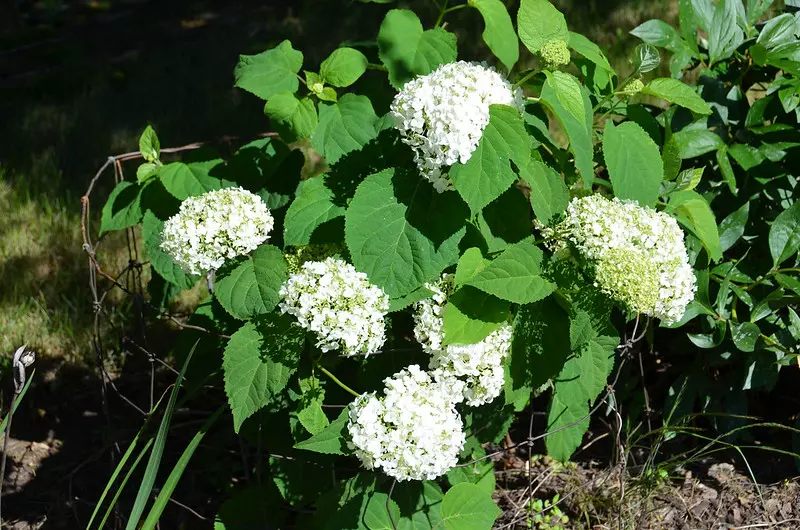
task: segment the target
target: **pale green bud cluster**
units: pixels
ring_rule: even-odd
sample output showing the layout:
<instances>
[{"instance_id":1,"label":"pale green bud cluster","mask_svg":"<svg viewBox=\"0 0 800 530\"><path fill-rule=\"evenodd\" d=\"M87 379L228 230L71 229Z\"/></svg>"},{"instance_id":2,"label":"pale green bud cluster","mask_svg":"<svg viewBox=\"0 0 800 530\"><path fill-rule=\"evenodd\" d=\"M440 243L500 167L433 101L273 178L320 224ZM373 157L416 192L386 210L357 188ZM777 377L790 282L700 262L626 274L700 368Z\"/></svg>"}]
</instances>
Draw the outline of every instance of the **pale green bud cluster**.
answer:
<instances>
[{"instance_id":1,"label":"pale green bud cluster","mask_svg":"<svg viewBox=\"0 0 800 530\"><path fill-rule=\"evenodd\" d=\"M292 274L300 271L304 263L312 261L323 261L330 257L343 257L344 249L342 245L331 243L323 244L311 244L300 247L294 247L285 254L285 258L288 266L289 273Z\"/></svg>"},{"instance_id":2,"label":"pale green bud cluster","mask_svg":"<svg viewBox=\"0 0 800 530\"><path fill-rule=\"evenodd\" d=\"M549 41L540 49L539 54L545 69L554 69L569 64L571 57L570 52L565 41L561 39L558 39Z\"/></svg>"},{"instance_id":3,"label":"pale green bud cluster","mask_svg":"<svg viewBox=\"0 0 800 530\"><path fill-rule=\"evenodd\" d=\"M643 82L637 78L630 81L622 88L621 92L626 95L630 96L635 95L642 91L645 86Z\"/></svg>"}]
</instances>

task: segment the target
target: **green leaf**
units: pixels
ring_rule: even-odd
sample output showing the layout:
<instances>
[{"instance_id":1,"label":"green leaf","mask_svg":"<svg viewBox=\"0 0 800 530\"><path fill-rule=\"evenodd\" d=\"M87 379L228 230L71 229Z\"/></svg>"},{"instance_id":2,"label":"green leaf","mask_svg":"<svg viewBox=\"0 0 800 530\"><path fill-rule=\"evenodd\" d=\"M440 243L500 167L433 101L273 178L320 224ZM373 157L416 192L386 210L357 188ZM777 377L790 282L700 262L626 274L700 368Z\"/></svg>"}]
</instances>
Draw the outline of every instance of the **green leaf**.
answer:
<instances>
[{"instance_id":1,"label":"green leaf","mask_svg":"<svg viewBox=\"0 0 800 530\"><path fill-rule=\"evenodd\" d=\"M688 159L698 157L721 148L725 145L724 141L718 134L706 129L684 129L673 134L672 138L677 143L680 159Z\"/></svg>"},{"instance_id":2,"label":"green leaf","mask_svg":"<svg viewBox=\"0 0 800 530\"><path fill-rule=\"evenodd\" d=\"M746 171L747 171L761 164L765 159L762 153L755 147L743 144L734 143L728 146L728 154Z\"/></svg>"},{"instance_id":3,"label":"green leaf","mask_svg":"<svg viewBox=\"0 0 800 530\"><path fill-rule=\"evenodd\" d=\"M795 36L798 32L798 22L792 14L788 13L784 13L768 21L761 30L757 39L757 43L764 45L769 50L770 50L781 44L792 42L796 40Z\"/></svg>"},{"instance_id":4,"label":"green leaf","mask_svg":"<svg viewBox=\"0 0 800 530\"><path fill-rule=\"evenodd\" d=\"M611 345L598 340L589 340L566 363L563 369L554 382L554 392L548 416L548 430L551 434L545 440L548 454L559 461L566 461L580 444L583 435L588 427L588 409L605 387L607 379L613 368L614 350L615 344Z\"/></svg>"},{"instance_id":5,"label":"green leaf","mask_svg":"<svg viewBox=\"0 0 800 530\"><path fill-rule=\"evenodd\" d=\"M300 246L308 245L315 230L326 222L344 216L346 208L337 203L334 192L326 185L328 175L320 175L301 182L298 188L297 196L288 208L284 222L284 241L285 245Z\"/></svg>"},{"instance_id":6,"label":"green leaf","mask_svg":"<svg viewBox=\"0 0 800 530\"><path fill-rule=\"evenodd\" d=\"M113 190L102 210L101 221L100 234L111 231L119 230L136 225L142 218L143 214L140 201L141 196L139 186L129 181L121 181Z\"/></svg>"},{"instance_id":7,"label":"green leaf","mask_svg":"<svg viewBox=\"0 0 800 530\"><path fill-rule=\"evenodd\" d=\"M402 297L421 287L425 283L434 279L448 266L456 262L459 254L458 244L466 232L465 224L469 211L455 192L439 193L415 171L397 168L385 170L367 177L359 186L345 216L345 238L354 266L369 276L371 282L380 287L392 298ZM437 222L431 223L431 216L435 214Z\"/></svg>"},{"instance_id":8,"label":"green leaf","mask_svg":"<svg viewBox=\"0 0 800 530\"><path fill-rule=\"evenodd\" d=\"M142 228L142 236L144 240L144 245L149 258L151 267L161 276L167 281L177 286L182 290L186 290L192 288L197 281L198 277L185 272L173 261L172 257L161 249L162 235L164 222L157 218L151 211L147 211L143 217Z\"/></svg>"},{"instance_id":9,"label":"green leaf","mask_svg":"<svg viewBox=\"0 0 800 530\"><path fill-rule=\"evenodd\" d=\"M478 216L478 228L486 244L486 252L491 253L502 251L509 245L520 241L531 235L531 207L524 195L518 188L513 186L485 207Z\"/></svg>"},{"instance_id":10,"label":"green leaf","mask_svg":"<svg viewBox=\"0 0 800 530\"><path fill-rule=\"evenodd\" d=\"M495 489L494 463L491 458L486 458L486 452L479 444L477 449L467 454L465 459L469 461L479 460L468 465L456 467L447 472L446 476L449 483L453 486L462 483L469 483L474 484L487 494L491 495Z\"/></svg>"},{"instance_id":11,"label":"green leaf","mask_svg":"<svg viewBox=\"0 0 800 530\"><path fill-rule=\"evenodd\" d=\"M535 54L547 43L554 40L568 41L569 35L565 18L548 0L522 0L520 6L517 17L517 24L520 39L530 52Z\"/></svg>"},{"instance_id":12,"label":"green leaf","mask_svg":"<svg viewBox=\"0 0 800 530\"><path fill-rule=\"evenodd\" d=\"M470 285L504 300L520 304L532 303L547 297L553 290L553 285L541 276L541 265L545 255L532 241L528 240L508 247L502 254L490 262L469 281Z\"/></svg>"},{"instance_id":13,"label":"green leaf","mask_svg":"<svg viewBox=\"0 0 800 530\"><path fill-rule=\"evenodd\" d=\"M390 82L395 88L399 88L417 75L426 75L440 65L455 61L457 56L455 35L441 28L424 31L418 16L411 11L403 9L393 9L387 13L380 27L378 37L379 57L388 70Z\"/></svg>"},{"instance_id":14,"label":"green leaf","mask_svg":"<svg viewBox=\"0 0 800 530\"><path fill-rule=\"evenodd\" d=\"M226 393L233 414L234 430L238 432L244 420L263 407L271 402L283 391L291 375L297 368L305 342L305 334L303 329L296 325L290 317L271 313L257 318L245 324L232 335L225 348L223 360L223 367Z\"/></svg>"},{"instance_id":15,"label":"green leaf","mask_svg":"<svg viewBox=\"0 0 800 530\"><path fill-rule=\"evenodd\" d=\"M664 172L663 164L658 147L644 130L634 122L625 122L615 127L612 121L607 120L603 140L603 149L605 161L613 188L615 196L621 199L629 199L637 201L642 206L654 206L658 198L660 185Z\"/></svg>"},{"instance_id":16,"label":"green leaf","mask_svg":"<svg viewBox=\"0 0 800 530\"><path fill-rule=\"evenodd\" d=\"M160 159L160 142L153 128L149 124L143 132L139 139L139 149L142 156L147 162L154 162Z\"/></svg>"},{"instance_id":17,"label":"green leaf","mask_svg":"<svg viewBox=\"0 0 800 530\"><path fill-rule=\"evenodd\" d=\"M716 156L720 171L722 173L723 179L726 183L734 197L738 194L736 179L734 171L729 158L727 146L725 146L716 151Z\"/></svg>"},{"instance_id":18,"label":"green leaf","mask_svg":"<svg viewBox=\"0 0 800 530\"><path fill-rule=\"evenodd\" d=\"M737 21L737 16L735 4L741 0L719 0L715 7L709 30L709 67L720 60L730 57L733 53L744 41L744 34Z\"/></svg>"},{"instance_id":19,"label":"green leaf","mask_svg":"<svg viewBox=\"0 0 800 530\"><path fill-rule=\"evenodd\" d=\"M491 530L494 522L501 512L492 499L491 495L475 484L467 483L455 484L445 495L441 507L442 524L446 530Z\"/></svg>"},{"instance_id":20,"label":"green leaf","mask_svg":"<svg viewBox=\"0 0 800 530\"><path fill-rule=\"evenodd\" d=\"M301 449L319 453L344 455L349 454L346 444L346 430L349 419L348 414L348 409L344 408L338 417L320 432L306 440L297 443L294 447L297 449Z\"/></svg>"},{"instance_id":21,"label":"green leaf","mask_svg":"<svg viewBox=\"0 0 800 530\"><path fill-rule=\"evenodd\" d=\"M419 301L432 297L434 292L424 287L422 287L404 296L390 299L388 312L394 312L399 311Z\"/></svg>"},{"instance_id":22,"label":"green leaf","mask_svg":"<svg viewBox=\"0 0 800 530\"><path fill-rule=\"evenodd\" d=\"M473 213L479 212L487 205L501 195L516 181L517 177L510 164L511 159L519 166L526 164L530 156L530 138L527 133L521 116L516 109L503 105L490 105L490 121L485 128L477 148L465 164L458 162L451 166L449 174L457 191L466 201Z\"/></svg>"},{"instance_id":23,"label":"green leaf","mask_svg":"<svg viewBox=\"0 0 800 530\"><path fill-rule=\"evenodd\" d=\"M722 249L718 229L714 215L707 201L700 195L693 191L687 190L674 193L670 196L669 206L675 210L678 215L678 220L699 238L712 260L719 261L722 257Z\"/></svg>"},{"instance_id":24,"label":"green leaf","mask_svg":"<svg viewBox=\"0 0 800 530\"><path fill-rule=\"evenodd\" d=\"M748 25L753 26L757 23L764 14L768 11L774 0L747 0L747 21Z\"/></svg>"},{"instance_id":25,"label":"green leaf","mask_svg":"<svg viewBox=\"0 0 800 530\"><path fill-rule=\"evenodd\" d=\"M508 302L495 297L470 286L465 286L458 290L450 296L443 310L443 316L444 340L445 344L474 344L481 341L507 321L510 315Z\"/></svg>"},{"instance_id":26,"label":"green leaf","mask_svg":"<svg viewBox=\"0 0 800 530\"><path fill-rule=\"evenodd\" d=\"M638 37L646 43L656 46L673 50L681 46L682 40L681 36L672 26L661 20L654 19L644 22L629 32Z\"/></svg>"},{"instance_id":27,"label":"green leaf","mask_svg":"<svg viewBox=\"0 0 800 530\"><path fill-rule=\"evenodd\" d=\"M635 48L632 60L634 71L634 73L646 73L655 70L661 62L660 54L655 47L649 44L640 44Z\"/></svg>"},{"instance_id":28,"label":"green leaf","mask_svg":"<svg viewBox=\"0 0 800 530\"><path fill-rule=\"evenodd\" d=\"M249 255L225 263L216 274L214 295L226 311L236 318L246 320L258 315L271 312L278 305L280 287L288 278L288 269L281 250L271 245L262 244Z\"/></svg>"},{"instance_id":29,"label":"green leaf","mask_svg":"<svg viewBox=\"0 0 800 530\"><path fill-rule=\"evenodd\" d=\"M352 48L342 47L332 52L330 56L323 61L320 67L320 75L326 82L334 86L341 87L346 87L351 85L361 77L367 69L368 61L365 55L359 51Z\"/></svg>"},{"instance_id":30,"label":"green leaf","mask_svg":"<svg viewBox=\"0 0 800 530\"><path fill-rule=\"evenodd\" d=\"M771 226L769 232L769 244L774 266L776 267L797 253L800 248L800 201L795 201L790 207L779 214Z\"/></svg>"},{"instance_id":31,"label":"green leaf","mask_svg":"<svg viewBox=\"0 0 800 530\"><path fill-rule=\"evenodd\" d=\"M191 196L199 196L213 190L217 190L233 184L232 183L210 175L210 170L218 165L222 164L222 160L206 161L187 164L180 162L175 162L162 166L160 173L160 180L170 194L182 201Z\"/></svg>"},{"instance_id":32,"label":"green leaf","mask_svg":"<svg viewBox=\"0 0 800 530\"><path fill-rule=\"evenodd\" d=\"M319 124L310 141L315 150L325 157L329 164L333 164L346 154L350 152L361 148L377 136L378 117L375 113L371 101L365 96L350 94L344 94L337 103L331 104L323 103L319 104Z\"/></svg>"},{"instance_id":33,"label":"green leaf","mask_svg":"<svg viewBox=\"0 0 800 530\"><path fill-rule=\"evenodd\" d=\"M533 304L528 304L520 307L515 318L509 369L510 380L512 389L517 390L527 388L531 391L539 388L559 373L570 354L570 321L568 315L558 304L552 296Z\"/></svg>"},{"instance_id":34,"label":"green leaf","mask_svg":"<svg viewBox=\"0 0 800 530\"><path fill-rule=\"evenodd\" d=\"M699 50L697 42L698 33L694 10L691 0L678 0L679 10L679 24L682 36L694 56L699 55Z\"/></svg>"},{"instance_id":35,"label":"green leaf","mask_svg":"<svg viewBox=\"0 0 800 530\"><path fill-rule=\"evenodd\" d=\"M735 345L740 351L747 352L754 352L756 344L760 336L761 332L757 324L749 322L739 324L730 321L731 337Z\"/></svg>"},{"instance_id":36,"label":"green leaf","mask_svg":"<svg viewBox=\"0 0 800 530\"><path fill-rule=\"evenodd\" d=\"M183 364L170 393L169 399L157 432L144 474L141 479L136 498L126 525L126 530L135 530L138 526L145 507L148 501L157 476L163 454L170 425L177 400L178 393L182 385L187 368L195 351L196 342Z\"/></svg>"},{"instance_id":37,"label":"green leaf","mask_svg":"<svg viewBox=\"0 0 800 530\"><path fill-rule=\"evenodd\" d=\"M489 262L483 256L480 249L472 247L466 250L459 260L456 270L454 281L454 286L457 288L468 283L479 273L485 269Z\"/></svg>"},{"instance_id":38,"label":"green leaf","mask_svg":"<svg viewBox=\"0 0 800 530\"><path fill-rule=\"evenodd\" d=\"M712 113L712 109L695 90L677 79L667 78L657 78L650 81L642 91L642 93L655 96L686 108L699 114L708 115Z\"/></svg>"},{"instance_id":39,"label":"green leaf","mask_svg":"<svg viewBox=\"0 0 800 530\"><path fill-rule=\"evenodd\" d=\"M609 63L605 55L598 46L580 33L569 32L569 47L593 63L598 67L611 74L615 74L614 70Z\"/></svg>"},{"instance_id":40,"label":"green leaf","mask_svg":"<svg viewBox=\"0 0 800 530\"><path fill-rule=\"evenodd\" d=\"M726 217L719 225L721 251L724 253L729 249L743 236L749 216L749 211L750 203L746 202L743 206Z\"/></svg>"},{"instance_id":41,"label":"green leaf","mask_svg":"<svg viewBox=\"0 0 800 530\"><path fill-rule=\"evenodd\" d=\"M161 166L157 163L145 162L140 165L137 169L137 183L141 184L147 181L153 177L158 174Z\"/></svg>"},{"instance_id":42,"label":"green leaf","mask_svg":"<svg viewBox=\"0 0 800 530\"><path fill-rule=\"evenodd\" d=\"M250 92L263 100L267 100L274 95L283 92L295 93L299 85L298 73L302 67L303 55L300 51L293 49L290 41L285 40L276 47L256 55L240 55L238 63L234 71L235 86Z\"/></svg>"},{"instance_id":43,"label":"green leaf","mask_svg":"<svg viewBox=\"0 0 800 530\"><path fill-rule=\"evenodd\" d=\"M285 92L271 96L265 106L265 113L269 116L276 131L280 134L282 139L289 143L307 138L313 134L316 129L318 122L317 110L313 101L308 96L299 101L292 93Z\"/></svg>"},{"instance_id":44,"label":"green leaf","mask_svg":"<svg viewBox=\"0 0 800 530\"><path fill-rule=\"evenodd\" d=\"M546 75L549 83L563 107L569 111L574 116L576 120L582 120L585 116L585 108L580 85L577 79L570 74L559 71L550 72L546 70Z\"/></svg>"},{"instance_id":45,"label":"green leaf","mask_svg":"<svg viewBox=\"0 0 800 530\"><path fill-rule=\"evenodd\" d=\"M592 124L592 108L588 93L585 89L581 90L583 97L585 113L583 119L579 119L562 105L549 79L543 84L540 101L550 109L561 124L569 139L569 148L575 158L575 165L582 178L585 190L591 189L594 176L593 169Z\"/></svg>"},{"instance_id":46,"label":"green leaf","mask_svg":"<svg viewBox=\"0 0 800 530\"><path fill-rule=\"evenodd\" d=\"M507 70L511 70L519 58L519 41L515 32L511 18L505 6L501 0L468 0L468 4L478 10L484 19L485 27L482 36L485 43L496 57L503 63Z\"/></svg>"}]
</instances>

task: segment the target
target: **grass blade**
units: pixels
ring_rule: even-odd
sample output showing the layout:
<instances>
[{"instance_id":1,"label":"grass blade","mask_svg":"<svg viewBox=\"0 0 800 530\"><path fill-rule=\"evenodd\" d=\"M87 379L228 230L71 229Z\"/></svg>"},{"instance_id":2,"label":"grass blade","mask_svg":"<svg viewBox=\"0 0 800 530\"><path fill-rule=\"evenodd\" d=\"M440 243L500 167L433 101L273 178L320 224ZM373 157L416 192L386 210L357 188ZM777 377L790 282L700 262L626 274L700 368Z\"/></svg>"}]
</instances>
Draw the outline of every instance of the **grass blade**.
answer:
<instances>
[{"instance_id":1,"label":"grass blade","mask_svg":"<svg viewBox=\"0 0 800 530\"><path fill-rule=\"evenodd\" d=\"M214 414L205 422L189 443L167 479L155 502L140 530L153 530L155 527L163 511L195 451L210 428L227 406L228 405L224 404L218 408Z\"/></svg>"},{"instance_id":2,"label":"grass blade","mask_svg":"<svg viewBox=\"0 0 800 530\"><path fill-rule=\"evenodd\" d=\"M176 402L178 393L183 381L186 370L197 346L197 341L190 351L174 385L165 412L158 430L150 457L129 518L125 530L136 530L155 482L166 442L167 434Z\"/></svg>"},{"instance_id":3,"label":"grass blade","mask_svg":"<svg viewBox=\"0 0 800 530\"><path fill-rule=\"evenodd\" d=\"M8 412L10 413L6 415L0 423L0 440L3 436L6 428L8 418L16 411L23 399L25 394L30 386L32 381L35 374L35 368L28 378L23 388L17 397L13 409Z\"/></svg>"},{"instance_id":4,"label":"grass blade","mask_svg":"<svg viewBox=\"0 0 800 530\"><path fill-rule=\"evenodd\" d=\"M106 511L101 521L98 526L98 529L106 528L105 527L106 522L133 472L137 468L139 463L143 457L148 451L152 445L154 439L150 437L137 456L130 468L125 475L115 494L106 510ZM89 528L87 524L87 529Z\"/></svg>"}]
</instances>

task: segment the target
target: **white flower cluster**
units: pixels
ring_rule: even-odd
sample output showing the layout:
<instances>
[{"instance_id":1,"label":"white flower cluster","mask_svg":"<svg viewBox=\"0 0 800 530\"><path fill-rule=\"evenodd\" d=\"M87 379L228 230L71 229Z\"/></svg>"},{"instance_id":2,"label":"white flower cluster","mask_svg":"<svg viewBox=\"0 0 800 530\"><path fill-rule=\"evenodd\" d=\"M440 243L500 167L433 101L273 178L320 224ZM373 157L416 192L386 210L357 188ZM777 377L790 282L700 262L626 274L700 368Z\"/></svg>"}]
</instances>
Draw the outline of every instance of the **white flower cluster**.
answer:
<instances>
[{"instance_id":1,"label":"white flower cluster","mask_svg":"<svg viewBox=\"0 0 800 530\"><path fill-rule=\"evenodd\" d=\"M250 252L266 241L273 227L274 221L269 209L260 197L242 188L227 188L209 192L197 197L189 197L181 203L179 212L164 223L161 246L183 269L193 274L200 274L219 268L225 261Z\"/></svg>"},{"instance_id":2,"label":"white flower cluster","mask_svg":"<svg viewBox=\"0 0 800 530\"><path fill-rule=\"evenodd\" d=\"M469 345L455 344L443 346L443 320L442 313L452 279L451 275L445 274L437 284L426 285L434 294L431 298L418 302L415 307L415 336L425 351L431 354L430 369L441 370L463 380L465 384L464 391L464 399L469 406L479 406L495 399L501 393L504 382L504 372L503 363L510 349L512 330L511 325L505 324L478 343Z\"/></svg>"},{"instance_id":3,"label":"white flower cluster","mask_svg":"<svg viewBox=\"0 0 800 530\"><path fill-rule=\"evenodd\" d=\"M299 271L291 275L280 289L280 310L296 317L300 326L316 333L318 339L317 346L324 352L339 349L347 356L368 355L379 350L385 340L384 318L389 308L389 297L379 288L371 284L365 274L357 271L353 266L338 258L330 257L322 261L310 261L303 263Z\"/></svg>"},{"instance_id":4,"label":"white flower cluster","mask_svg":"<svg viewBox=\"0 0 800 530\"><path fill-rule=\"evenodd\" d=\"M555 233L571 242L583 256L594 265L596 284L614 298L625 304L630 310L656 317L669 324L681 319L696 290L696 280L688 260L683 233L676 220L667 214L643 207L632 201L610 200L597 195L573 199L568 208L565 220L555 229Z\"/></svg>"},{"instance_id":5,"label":"white flower cluster","mask_svg":"<svg viewBox=\"0 0 800 530\"><path fill-rule=\"evenodd\" d=\"M457 463L459 454L466 442L461 417L454 406L461 397L458 389L452 389L460 383L441 372L426 373L416 365L412 365L384 380L385 386L382 398L373 393L360 395L350 406L348 429L350 436L350 445L366 469L380 468L388 475L400 481L409 480L432 480L444 474Z\"/></svg>"},{"instance_id":6,"label":"white flower cluster","mask_svg":"<svg viewBox=\"0 0 800 530\"><path fill-rule=\"evenodd\" d=\"M494 104L504 104L523 110L523 97L520 89L514 90L508 81L492 68L479 64L461 61L441 66L426 76L419 77L407 83L395 97L390 110L404 142L413 148L417 165L423 176L429 180L439 193L452 188L452 183L446 173L446 168L456 162L467 163L476 147L489 120L489 105Z\"/></svg>"}]
</instances>

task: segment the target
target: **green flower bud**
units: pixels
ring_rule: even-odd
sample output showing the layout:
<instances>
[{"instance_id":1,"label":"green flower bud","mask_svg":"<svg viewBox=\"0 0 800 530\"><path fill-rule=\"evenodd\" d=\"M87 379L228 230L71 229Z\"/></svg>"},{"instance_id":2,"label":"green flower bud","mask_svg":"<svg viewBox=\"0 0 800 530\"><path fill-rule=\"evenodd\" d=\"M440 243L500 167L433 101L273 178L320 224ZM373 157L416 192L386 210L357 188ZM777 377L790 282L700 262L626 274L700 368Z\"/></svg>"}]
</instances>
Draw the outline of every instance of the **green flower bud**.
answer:
<instances>
[{"instance_id":1,"label":"green flower bud","mask_svg":"<svg viewBox=\"0 0 800 530\"><path fill-rule=\"evenodd\" d=\"M548 41L540 50L539 54L545 68L548 69L554 69L569 64L571 57L566 41L559 39Z\"/></svg>"},{"instance_id":2,"label":"green flower bud","mask_svg":"<svg viewBox=\"0 0 800 530\"><path fill-rule=\"evenodd\" d=\"M644 88L644 84L641 80L637 78L630 81L622 88L621 92L626 95L632 96L641 92Z\"/></svg>"},{"instance_id":3,"label":"green flower bud","mask_svg":"<svg viewBox=\"0 0 800 530\"><path fill-rule=\"evenodd\" d=\"M323 261L329 257L337 257L342 255L344 250L341 245L333 244L311 244L306 246L293 248L284 255L288 266L289 273L293 274L299 271L304 263L311 261Z\"/></svg>"}]
</instances>

